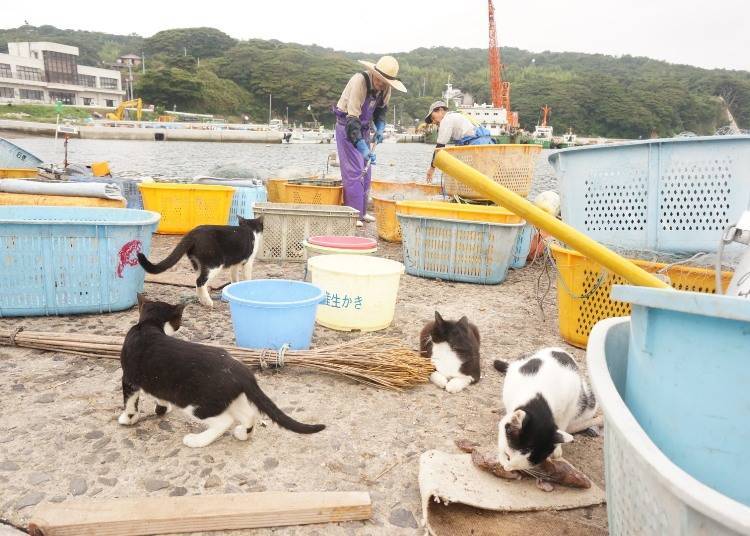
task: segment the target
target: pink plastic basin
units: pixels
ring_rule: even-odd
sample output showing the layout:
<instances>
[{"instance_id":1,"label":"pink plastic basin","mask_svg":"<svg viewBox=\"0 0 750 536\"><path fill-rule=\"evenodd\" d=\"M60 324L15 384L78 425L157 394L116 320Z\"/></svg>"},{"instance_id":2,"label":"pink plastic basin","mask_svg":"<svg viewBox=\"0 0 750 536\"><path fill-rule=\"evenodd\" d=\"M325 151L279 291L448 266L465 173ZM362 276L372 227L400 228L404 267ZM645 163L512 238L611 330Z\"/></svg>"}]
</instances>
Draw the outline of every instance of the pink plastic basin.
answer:
<instances>
[{"instance_id":1,"label":"pink plastic basin","mask_svg":"<svg viewBox=\"0 0 750 536\"><path fill-rule=\"evenodd\" d=\"M353 236L340 236L331 235L327 236L312 236L307 239L308 244L324 247L346 250L366 250L374 248L377 246L376 240L370 238Z\"/></svg>"}]
</instances>

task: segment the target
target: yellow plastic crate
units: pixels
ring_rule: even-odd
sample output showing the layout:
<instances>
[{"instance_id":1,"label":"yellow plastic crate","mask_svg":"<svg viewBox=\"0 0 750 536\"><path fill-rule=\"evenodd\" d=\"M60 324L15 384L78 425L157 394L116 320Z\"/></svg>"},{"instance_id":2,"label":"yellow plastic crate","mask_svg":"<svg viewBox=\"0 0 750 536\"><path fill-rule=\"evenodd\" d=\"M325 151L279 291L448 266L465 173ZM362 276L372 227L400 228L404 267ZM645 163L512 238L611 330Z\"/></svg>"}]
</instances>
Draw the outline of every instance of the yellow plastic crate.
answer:
<instances>
[{"instance_id":1,"label":"yellow plastic crate","mask_svg":"<svg viewBox=\"0 0 750 536\"><path fill-rule=\"evenodd\" d=\"M494 223L501 223L508 224L519 223L524 220L505 208L497 206L486 206L434 201L398 201L395 208L397 213L406 215L430 217L442 219L452 219Z\"/></svg>"},{"instance_id":2,"label":"yellow plastic crate","mask_svg":"<svg viewBox=\"0 0 750 536\"><path fill-rule=\"evenodd\" d=\"M65 196L30 194L25 194L0 192L0 205L46 206L70 206L91 207L114 208L124 208L127 202L123 199L108 199L80 196Z\"/></svg>"},{"instance_id":3,"label":"yellow plastic crate","mask_svg":"<svg viewBox=\"0 0 750 536\"><path fill-rule=\"evenodd\" d=\"M472 167L497 183L524 197L528 196L531 186L534 172L535 156L540 153L542 147L538 145L522 144L496 145L456 146L443 149L462 162ZM482 198L482 195L465 185L461 181L443 172L442 177L444 190L447 195L458 195L465 198L474 199Z\"/></svg>"},{"instance_id":4,"label":"yellow plastic crate","mask_svg":"<svg viewBox=\"0 0 750 536\"><path fill-rule=\"evenodd\" d=\"M629 303L614 301L610 298L612 284L628 284L622 277L607 271L596 262L587 258L575 251L551 243L551 250L558 270L557 293L559 320L559 328L562 338L572 345L582 348L586 347L590 331L598 321L608 318L631 315L631 307ZM665 264L634 259L630 259L638 266L651 273L663 273L668 276L674 288L694 292L715 293L715 270L676 265L669 267ZM729 284L732 274L724 271L723 276L724 289Z\"/></svg>"},{"instance_id":5,"label":"yellow plastic crate","mask_svg":"<svg viewBox=\"0 0 750 536\"><path fill-rule=\"evenodd\" d=\"M442 186L439 184L424 183L411 181L405 182L382 180L378 180L372 179L370 186L370 191L373 196L384 197L389 197L393 195L400 194L408 195L417 192L425 196L430 196L439 195L442 191Z\"/></svg>"},{"instance_id":6,"label":"yellow plastic crate","mask_svg":"<svg viewBox=\"0 0 750 536\"><path fill-rule=\"evenodd\" d=\"M401 242L402 240L400 224L396 215L396 200L374 196L372 200L376 220L377 232L379 237L389 242Z\"/></svg>"},{"instance_id":7,"label":"yellow plastic crate","mask_svg":"<svg viewBox=\"0 0 750 536\"><path fill-rule=\"evenodd\" d=\"M284 202L285 188L288 179L278 178L269 178L266 182L267 192L268 198L268 202L272 202L277 203Z\"/></svg>"},{"instance_id":8,"label":"yellow plastic crate","mask_svg":"<svg viewBox=\"0 0 750 536\"><path fill-rule=\"evenodd\" d=\"M36 178L37 176L37 168L0 168L0 179Z\"/></svg>"},{"instance_id":9,"label":"yellow plastic crate","mask_svg":"<svg viewBox=\"0 0 750 536\"><path fill-rule=\"evenodd\" d=\"M233 195L235 189L227 186L190 184L158 183L142 183L138 185L142 195L144 208L161 214L161 219L156 232L162 234L185 234L198 225L210 224L215 225L227 225Z\"/></svg>"},{"instance_id":10,"label":"yellow plastic crate","mask_svg":"<svg viewBox=\"0 0 750 536\"><path fill-rule=\"evenodd\" d=\"M322 180L308 181L304 182L296 183L292 181L287 182L284 186L283 202L297 204L336 205L341 205L343 202L343 189L339 181Z\"/></svg>"}]
</instances>

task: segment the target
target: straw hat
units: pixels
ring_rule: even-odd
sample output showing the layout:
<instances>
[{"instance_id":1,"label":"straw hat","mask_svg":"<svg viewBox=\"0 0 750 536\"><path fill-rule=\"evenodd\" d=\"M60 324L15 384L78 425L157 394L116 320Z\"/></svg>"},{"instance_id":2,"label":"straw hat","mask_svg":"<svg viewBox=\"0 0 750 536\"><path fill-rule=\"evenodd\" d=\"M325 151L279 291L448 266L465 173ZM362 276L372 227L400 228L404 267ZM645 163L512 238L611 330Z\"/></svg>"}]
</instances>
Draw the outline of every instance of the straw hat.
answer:
<instances>
[{"instance_id":1,"label":"straw hat","mask_svg":"<svg viewBox=\"0 0 750 536\"><path fill-rule=\"evenodd\" d=\"M403 92L407 92L407 89L397 76L398 75L399 65L397 60L391 56L382 56L375 65L371 62L363 60L359 60L359 62L380 75L394 88Z\"/></svg>"}]
</instances>

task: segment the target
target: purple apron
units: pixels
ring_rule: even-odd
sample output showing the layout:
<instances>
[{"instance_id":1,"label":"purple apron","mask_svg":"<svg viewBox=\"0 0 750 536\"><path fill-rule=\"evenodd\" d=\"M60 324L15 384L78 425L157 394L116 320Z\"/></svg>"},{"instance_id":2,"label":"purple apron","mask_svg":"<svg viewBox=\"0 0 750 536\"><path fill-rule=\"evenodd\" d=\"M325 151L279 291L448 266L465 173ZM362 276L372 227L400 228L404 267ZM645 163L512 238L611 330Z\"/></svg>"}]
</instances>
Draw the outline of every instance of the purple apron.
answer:
<instances>
[{"instance_id":1,"label":"purple apron","mask_svg":"<svg viewBox=\"0 0 750 536\"><path fill-rule=\"evenodd\" d=\"M347 137L346 130L347 114L334 107L334 111L337 119L335 134L338 156L340 167L344 197L344 204L355 209L360 212L360 219L364 217L366 212L371 179L371 165L363 176L365 162L363 157ZM369 138L370 125L374 111L378 103L378 99L368 94L363 103L359 117L362 127L362 137L369 146Z\"/></svg>"}]
</instances>

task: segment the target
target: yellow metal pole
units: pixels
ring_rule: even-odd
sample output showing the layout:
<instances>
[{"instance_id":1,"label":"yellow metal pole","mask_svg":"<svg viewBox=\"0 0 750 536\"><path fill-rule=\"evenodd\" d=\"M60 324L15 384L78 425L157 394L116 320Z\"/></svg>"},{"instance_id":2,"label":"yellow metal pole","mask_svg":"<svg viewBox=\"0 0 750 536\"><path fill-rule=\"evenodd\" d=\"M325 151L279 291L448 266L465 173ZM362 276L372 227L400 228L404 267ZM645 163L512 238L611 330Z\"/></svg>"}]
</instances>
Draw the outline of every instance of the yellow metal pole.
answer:
<instances>
[{"instance_id":1,"label":"yellow metal pole","mask_svg":"<svg viewBox=\"0 0 750 536\"><path fill-rule=\"evenodd\" d=\"M445 150L439 150L434 161L435 166L495 202L499 204L573 248L585 256L595 260L608 269L635 285L658 288L671 288L668 284L602 245L589 237L537 207L527 200L493 181L475 169L457 159Z\"/></svg>"}]
</instances>

